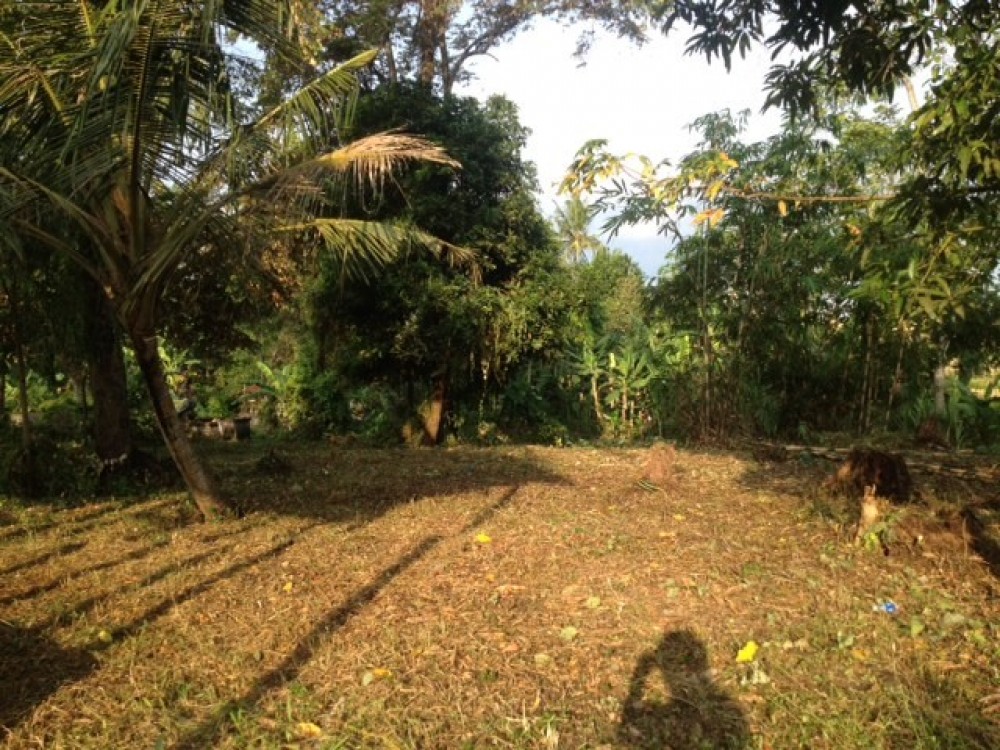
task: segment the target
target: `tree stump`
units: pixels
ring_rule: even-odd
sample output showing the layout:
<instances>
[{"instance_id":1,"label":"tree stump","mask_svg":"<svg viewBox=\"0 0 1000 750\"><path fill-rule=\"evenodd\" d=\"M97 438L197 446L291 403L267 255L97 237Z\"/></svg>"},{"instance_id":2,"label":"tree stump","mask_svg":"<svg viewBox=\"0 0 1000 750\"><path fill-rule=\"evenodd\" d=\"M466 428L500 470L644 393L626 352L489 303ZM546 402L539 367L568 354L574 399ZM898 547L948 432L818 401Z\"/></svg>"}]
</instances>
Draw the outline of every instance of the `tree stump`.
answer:
<instances>
[{"instance_id":1,"label":"tree stump","mask_svg":"<svg viewBox=\"0 0 1000 750\"><path fill-rule=\"evenodd\" d=\"M874 450L854 448L835 473L824 482L824 486L835 491L844 491L863 496L866 487L874 487L874 493L881 497L888 498L904 503L911 501L913 490L912 481L903 456Z\"/></svg>"}]
</instances>

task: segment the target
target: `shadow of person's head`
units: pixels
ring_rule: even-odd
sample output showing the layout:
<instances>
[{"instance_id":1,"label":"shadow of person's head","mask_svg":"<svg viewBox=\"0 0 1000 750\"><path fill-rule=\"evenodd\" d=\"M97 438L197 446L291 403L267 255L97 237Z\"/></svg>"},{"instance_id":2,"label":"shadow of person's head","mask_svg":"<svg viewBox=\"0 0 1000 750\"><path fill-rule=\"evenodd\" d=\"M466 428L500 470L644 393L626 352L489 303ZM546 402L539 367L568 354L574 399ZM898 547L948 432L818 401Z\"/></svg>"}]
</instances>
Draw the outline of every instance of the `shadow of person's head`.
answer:
<instances>
[{"instance_id":1,"label":"shadow of person's head","mask_svg":"<svg viewBox=\"0 0 1000 750\"><path fill-rule=\"evenodd\" d=\"M749 730L742 710L738 704L713 682L709 669L708 653L704 644L691 631L682 630L665 633L656 648L643 654L638 661L632 677L618 732L619 742L625 747L650 748L671 748L675 750L733 750L746 747L749 742Z\"/></svg>"}]
</instances>

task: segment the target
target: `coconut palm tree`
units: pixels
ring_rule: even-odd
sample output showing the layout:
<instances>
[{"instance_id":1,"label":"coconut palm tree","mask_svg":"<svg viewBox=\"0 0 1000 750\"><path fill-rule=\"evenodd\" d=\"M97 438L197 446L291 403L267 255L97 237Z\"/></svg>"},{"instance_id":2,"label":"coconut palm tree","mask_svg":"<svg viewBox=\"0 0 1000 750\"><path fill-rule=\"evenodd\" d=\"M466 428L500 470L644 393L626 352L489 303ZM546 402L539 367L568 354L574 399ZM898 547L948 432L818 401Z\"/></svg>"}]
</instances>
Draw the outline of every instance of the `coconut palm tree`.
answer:
<instances>
[{"instance_id":1,"label":"coconut palm tree","mask_svg":"<svg viewBox=\"0 0 1000 750\"><path fill-rule=\"evenodd\" d=\"M586 204L578 197L574 196L566 201L562 206L557 208L555 219L557 232L566 260L573 264L586 260L588 253L598 254L609 251L607 247L596 235L592 234L590 225L595 216L595 210Z\"/></svg>"},{"instance_id":2,"label":"coconut palm tree","mask_svg":"<svg viewBox=\"0 0 1000 750\"><path fill-rule=\"evenodd\" d=\"M309 233L344 258L346 267L363 272L392 258L416 242L445 253L449 248L414 230L338 218L335 199L346 191L375 191L391 172L409 161L428 161L457 166L442 150L419 138L391 132L344 144L340 139L358 89L355 73L373 59L374 53L363 54L315 77L276 106L252 120L243 120L229 78L235 52L224 39L250 40L294 69L309 71L308 59L295 41L295 0L241 0L237 2L162 0L57 0L43 5L16 1L0 8L0 134L6 155L0 167L0 221L29 244L42 242L73 260L100 285L137 357L164 440L198 508L208 517L231 511L191 447L172 401L156 341L163 291L188 258L213 244L249 252L290 233ZM51 230L69 223L70 232Z\"/></svg>"}]
</instances>

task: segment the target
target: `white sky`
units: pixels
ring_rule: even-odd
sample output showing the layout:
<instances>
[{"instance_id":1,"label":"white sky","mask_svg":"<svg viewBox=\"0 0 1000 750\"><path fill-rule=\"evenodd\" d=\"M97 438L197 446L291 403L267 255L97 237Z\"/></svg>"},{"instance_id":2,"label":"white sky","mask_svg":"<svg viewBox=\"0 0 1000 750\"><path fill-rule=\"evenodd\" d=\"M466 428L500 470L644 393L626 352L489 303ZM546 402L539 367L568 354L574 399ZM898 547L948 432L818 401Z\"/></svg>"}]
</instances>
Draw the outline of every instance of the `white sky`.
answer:
<instances>
[{"instance_id":1,"label":"white sky","mask_svg":"<svg viewBox=\"0 0 1000 750\"><path fill-rule=\"evenodd\" d=\"M470 69L478 78L455 93L484 97L503 93L519 107L521 123L532 130L524 156L536 164L542 192L540 201L543 211L550 216L559 201L555 189L580 146L592 138L606 138L614 153L639 152L657 161L665 157L674 162L693 149L697 139L686 126L703 114L728 108L734 112L749 108L753 114L745 138L754 142L778 131L781 117L777 111L759 114L764 101L763 80L770 63L766 52L735 62L730 75L718 60L709 65L701 56L684 56L686 33L679 29L665 39L661 34L641 48L598 31L583 68L573 56L579 30L562 28L551 22L541 22L498 49L493 58L478 58ZM635 227L611 243L630 253L648 275L654 275L666 256L667 240L656 236L653 227Z\"/></svg>"}]
</instances>

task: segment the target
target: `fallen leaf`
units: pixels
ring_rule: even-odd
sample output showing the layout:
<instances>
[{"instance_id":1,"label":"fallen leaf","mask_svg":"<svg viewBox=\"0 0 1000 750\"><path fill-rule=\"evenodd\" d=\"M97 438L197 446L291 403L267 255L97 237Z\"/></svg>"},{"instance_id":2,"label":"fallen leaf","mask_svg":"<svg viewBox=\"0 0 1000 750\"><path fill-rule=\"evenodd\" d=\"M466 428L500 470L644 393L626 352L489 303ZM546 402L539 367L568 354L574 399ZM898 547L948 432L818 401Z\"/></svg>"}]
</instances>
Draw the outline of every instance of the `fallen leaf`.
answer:
<instances>
[{"instance_id":1,"label":"fallen leaf","mask_svg":"<svg viewBox=\"0 0 1000 750\"><path fill-rule=\"evenodd\" d=\"M101 629L97 635L97 639L102 643L108 644L112 643L113 639L112 635L109 631Z\"/></svg>"},{"instance_id":2,"label":"fallen leaf","mask_svg":"<svg viewBox=\"0 0 1000 750\"><path fill-rule=\"evenodd\" d=\"M367 686L378 680L383 680L391 678L393 674L391 670L383 668L376 668L365 672L362 678L362 685Z\"/></svg>"},{"instance_id":3,"label":"fallen leaf","mask_svg":"<svg viewBox=\"0 0 1000 750\"><path fill-rule=\"evenodd\" d=\"M289 581L287 582L286 582L282 588L283 591L287 593L291 593L293 589L293 582Z\"/></svg>"},{"instance_id":4,"label":"fallen leaf","mask_svg":"<svg viewBox=\"0 0 1000 750\"><path fill-rule=\"evenodd\" d=\"M311 722L299 722L295 727L295 733L298 738L303 739L313 739L321 737L323 733L322 729L317 725Z\"/></svg>"},{"instance_id":5,"label":"fallen leaf","mask_svg":"<svg viewBox=\"0 0 1000 750\"><path fill-rule=\"evenodd\" d=\"M949 612L943 616L941 624L944 629L951 629L965 624L966 620L965 616L959 613Z\"/></svg>"},{"instance_id":6,"label":"fallen leaf","mask_svg":"<svg viewBox=\"0 0 1000 750\"><path fill-rule=\"evenodd\" d=\"M589 596L585 602L585 606L589 609L596 609L600 607L601 603L601 598L594 596Z\"/></svg>"},{"instance_id":7,"label":"fallen leaf","mask_svg":"<svg viewBox=\"0 0 1000 750\"><path fill-rule=\"evenodd\" d=\"M493 541L490 536L482 532L481 532L474 537L474 541L479 544L489 544Z\"/></svg>"},{"instance_id":8,"label":"fallen leaf","mask_svg":"<svg viewBox=\"0 0 1000 750\"><path fill-rule=\"evenodd\" d=\"M739 650L736 659L737 663L749 663L753 662L759 649L759 645L755 641L751 640L746 643L744 647Z\"/></svg>"},{"instance_id":9,"label":"fallen leaf","mask_svg":"<svg viewBox=\"0 0 1000 750\"><path fill-rule=\"evenodd\" d=\"M545 667L552 663L552 658L548 654L544 653L536 653L534 656L534 662L537 667L541 668Z\"/></svg>"},{"instance_id":10,"label":"fallen leaf","mask_svg":"<svg viewBox=\"0 0 1000 750\"><path fill-rule=\"evenodd\" d=\"M686 518L686 516L682 514L674 514L673 516L674 520L679 521L684 521Z\"/></svg>"},{"instance_id":11,"label":"fallen leaf","mask_svg":"<svg viewBox=\"0 0 1000 750\"><path fill-rule=\"evenodd\" d=\"M560 632L560 637L563 641L567 642L571 642L578 636L579 632L577 628L573 626L565 626Z\"/></svg>"}]
</instances>

